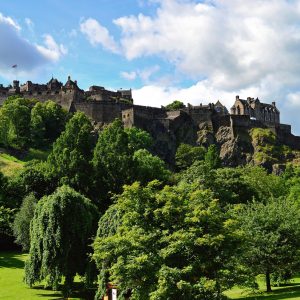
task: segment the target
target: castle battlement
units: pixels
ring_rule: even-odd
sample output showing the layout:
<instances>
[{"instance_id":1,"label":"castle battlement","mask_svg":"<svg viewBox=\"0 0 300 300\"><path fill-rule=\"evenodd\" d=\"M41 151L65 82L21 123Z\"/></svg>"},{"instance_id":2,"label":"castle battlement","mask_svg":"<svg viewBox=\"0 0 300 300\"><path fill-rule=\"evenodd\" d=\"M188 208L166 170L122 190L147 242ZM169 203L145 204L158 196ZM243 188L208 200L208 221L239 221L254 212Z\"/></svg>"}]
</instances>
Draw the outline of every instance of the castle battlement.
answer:
<instances>
[{"instance_id":1,"label":"castle battlement","mask_svg":"<svg viewBox=\"0 0 300 300\"><path fill-rule=\"evenodd\" d=\"M210 103L206 105L200 104L196 106L189 104L181 109L168 111L165 107L155 107L136 105L133 102L132 93L131 89L120 89L116 91L107 90L101 86L93 85L86 91L79 88L76 80L72 80L70 75L65 84L52 77L46 84L37 84L29 81L19 86L19 81L14 80L12 85L5 87L0 84L0 105L8 96L15 95L19 95L26 98L34 98L42 102L49 100L56 102L68 111L82 111L97 123L104 124L110 123L116 118L121 118L126 127L136 126L148 131L154 135L164 133L170 134L179 128L183 127L196 132L204 125L216 131L222 126L230 127L234 136L240 130L248 130L255 127L269 128L278 135L285 144L294 146L299 142L300 138L294 137L291 133L291 125L280 124L280 113L274 101L271 104L263 103L257 98L255 99L250 97L243 99L237 96L229 114L227 109L219 100L215 103Z\"/></svg>"}]
</instances>

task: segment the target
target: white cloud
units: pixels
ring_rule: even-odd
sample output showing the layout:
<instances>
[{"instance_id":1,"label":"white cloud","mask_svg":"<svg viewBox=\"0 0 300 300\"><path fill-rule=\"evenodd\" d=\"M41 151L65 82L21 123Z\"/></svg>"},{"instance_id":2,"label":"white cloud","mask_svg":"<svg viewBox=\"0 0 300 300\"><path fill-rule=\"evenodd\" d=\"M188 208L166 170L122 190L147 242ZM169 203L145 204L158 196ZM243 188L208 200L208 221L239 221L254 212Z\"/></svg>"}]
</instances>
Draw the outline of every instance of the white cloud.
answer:
<instances>
[{"instance_id":1,"label":"white cloud","mask_svg":"<svg viewBox=\"0 0 300 300\"><path fill-rule=\"evenodd\" d=\"M160 84L148 84L142 88L134 91L134 97L137 103L158 106L166 104L177 98L198 105L201 99L205 103L219 99L230 108L234 100L235 95L257 97L266 102L276 101L281 111L281 120L286 123L291 123L300 135L300 125L297 125L300 105L300 0L253 0L249 1L237 0L209 0L205 1L187 0L151 0L157 4L156 14L149 16L143 14L124 16L113 21L121 30L121 44L122 52L128 60L151 57L158 57L174 66L176 72L183 74L188 78L194 79L197 83L187 88L165 87Z\"/></svg>"},{"instance_id":2,"label":"white cloud","mask_svg":"<svg viewBox=\"0 0 300 300\"><path fill-rule=\"evenodd\" d=\"M139 70L138 73L140 77L144 82L148 82L150 79L150 78L152 75L160 70L160 67L157 65L147 68L143 69L144 70Z\"/></svg>"},{"instance_id":3,"label":"white cloud","mask_svg":"<svg viewBox=\"0 0 300 300\"><path fill-rule=\"evenodd\" d=\"M109 33L109 32L106 27L102 26L97 20L90 18L88 19L83 21L80 25L80 29L81 31L86 37L91 44L95 46L99 44L100 45L101 45L106 49L114 53L119 53L119 49L114 39Z\"/></svg>"},{"instance_id":4,"label":"white cloud","mask_svg":"<svg viewBox=\"0 0 300 300\"><path fill-rule=\"evenodd\" d=\"M131 81L136 79L139 78L145 83L149 83L150 79L152 75L160 70L160 68L158 65L154 65L154 66L142 69L139 69L135 71L128 72L124 71L120 72L121 77L127 80L129 80Z\"/></svg>"},{"instance_id":5,"label":"white cloud","mask_svg":"<svg viewBox=\"0 0 300 300\"><path fill-rule=\"evenodd\" d=\"M13 28L17 31L20 31L21 29L21 28L15 20L14 20L10 17L4 16L1 12L0 14L0 23L5 24L3 25L8 25L8 26Z\"/></svg>"},{"instance_id":6,"label":"white cloud","mask_svg":"<svg viewBox=\"0 0 300 300\"><path fill-rule=\"evenodd\" d=\"M137 75L138 74L134 71L130 72L129 72L124 71L120 72L121 77L127 80L131 81L136 79Z\"/></svg>"},{"instance_id":7,"label":"white cloud","mask_svg":"<svg viewBox=\"0 0 300 300\"><path fill-rule=\"evenodd\" d=\"M244 88L257 83L271 74L285 83L295 85L300 85L299 73L300 69L300 18L299 1L269 0L254 0L245 2L241 0L213 0L200 3L184 0L165 0L156 2L160 3L155 16L147 16L142 14L122 17L113 22L120 27L122 33L121 44L126 57L130 60L141 57L156 55L162 57L167 60L179 70L191 78L205 77L210 79L215 87L229 90Z\"/></svg>"},{"instance_id":8,"label":"white cloud","mask_svg":"<svg viewBox=\"0 0 300 300\"><path fill-rule=\"evenodd\" d=\"M45 35L44 36L44 42L45 46L37 45L36 46L39 52L47 59L54 62L58 61L62 56L66 55L68 51L63 44L57 44L53 37L51 35L47 34Z\"/></svg>"},{"instance_id":9,"label":"white cloud","mask_svg":"<svg viewBox=\"0 0 300 300\"><path fill-rule=\"evenodd\" d=\"M133 97L136 104L154 106L158 107L166 105L170 103L175 100L179 100L185 103L185 104L189 103L194 105L198 105L201 103L206 104L211 102L215 102L219 99L221 99L221 102L228 107L233 104L233 100L236 95L232 92L226 92L222 90L217 90L213 88L208 80L203 80L191 86L186 88L174 87L165 87L158 85L147 85L139 89L133 89Z\"/></svg>"}]
</instances>

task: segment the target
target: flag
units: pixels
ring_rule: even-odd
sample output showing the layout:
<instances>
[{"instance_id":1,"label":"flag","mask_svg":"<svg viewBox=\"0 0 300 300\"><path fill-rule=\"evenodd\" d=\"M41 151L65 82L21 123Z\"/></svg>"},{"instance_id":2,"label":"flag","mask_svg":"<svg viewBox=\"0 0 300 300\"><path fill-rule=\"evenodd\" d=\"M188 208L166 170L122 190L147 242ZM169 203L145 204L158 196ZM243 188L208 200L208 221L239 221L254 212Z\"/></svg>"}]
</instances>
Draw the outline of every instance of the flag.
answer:
<instances>
[{"instance_id":1,"label":"flag","mask_svg":"<svg viewBox=\"0 0 300 300\"><path fill-rule=\"evenodd\" d=\"M18 67L17 66L17 64L15 64L11 67L14 68Z\"/></svg>"}]
</instances>

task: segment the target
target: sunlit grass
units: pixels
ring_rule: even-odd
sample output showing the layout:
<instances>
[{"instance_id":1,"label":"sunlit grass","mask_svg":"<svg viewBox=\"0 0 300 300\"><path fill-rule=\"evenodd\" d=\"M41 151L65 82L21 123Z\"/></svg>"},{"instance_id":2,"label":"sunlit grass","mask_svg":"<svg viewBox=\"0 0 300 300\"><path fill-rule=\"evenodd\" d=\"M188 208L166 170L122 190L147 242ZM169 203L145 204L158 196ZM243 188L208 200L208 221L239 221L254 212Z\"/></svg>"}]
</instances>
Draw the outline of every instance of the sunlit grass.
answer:
<instances>
[{"instance_id":1,"label":"sunlit grass","mask_svg":"<svg viewBox=\"0 0 300 300\"><path fill-rule=\"evenodd\" d=\"M226 292L225 295L232 299L241 300L245 299L254 300L293 300L300 299L300 277L298 276L292 279L290 283L286 285L278 287L272 287L272 293L266 293L265 291L266 289L264 281L264 276L259 276L258 278L259 290L255 293L253 293L249 290L236 287L231 290Z\"/></svg>"},{"instance_id":2,"label":"sunlit grass","mask_svg":"<svg viewBox=\"0 0 300 300\"><path fill-rule=\"evenodd\" d=\"M30 148L22 157L23 158L18 158L9 154L7 150L6 150L2 148L0 150L0 171L5 175L9 177L14 175L21 170L26 162L30 162L32 160L38 160L45 161L47 158L50 152L50 150L43 150Z\"/></svg>"},{"instance_id":3,"label":"sunlit grass","mask_svg":"<svg viewBox=\"0 0 300 300\"><path fill-rule=\"evenodd\" d=\"M24 263L28 256L28 254L24 254L13 252L0 252L0 300L22 300L51 299L62 300L63 298L61 292L47 289L48 290L44 289L42 284L36 284L33 288L29 288L23 281L24 275ZM80 293L77 291L75 291L73 296L76 296L76 298L67 298L72 300L87 299L93 299L93 297L88 297L80 298ZM78 286L79 284L79 276L76 279Z\"/></svg>"},{"instance_id":4,"label":"sunlit grass","mask_svg":"<svg viewBox=\"0 0 300 300\"><path fill-rule=\"evenodd\" d=\"M21 161L14 157L10 155L5 153L1 153L0 156L0 169L3 174L7 176L11 176L14 175L23 168L24 162Z\"/></svg>"}]
</instances>

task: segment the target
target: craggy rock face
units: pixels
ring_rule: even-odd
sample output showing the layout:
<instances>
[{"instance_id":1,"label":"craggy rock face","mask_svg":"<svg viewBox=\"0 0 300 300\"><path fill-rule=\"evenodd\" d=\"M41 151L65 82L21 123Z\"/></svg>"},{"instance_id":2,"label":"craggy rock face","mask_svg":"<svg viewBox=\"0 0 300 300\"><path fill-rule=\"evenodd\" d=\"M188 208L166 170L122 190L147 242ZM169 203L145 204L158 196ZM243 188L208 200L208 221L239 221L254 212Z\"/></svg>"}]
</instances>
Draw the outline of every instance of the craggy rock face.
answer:
<instances>
[{"instance_id":1,"label":"craggy rock face","mask_svg":"<svg viewBox=\"0 0 300 300\"><path fill-rule=\"evenodd\" d=\"M200 123L199 126L199 130L197 133L197 139L196 143L199 145L206 147L206 148L215 143L215 138L213 130L207 123Z\"/></svg>"},{"instance_id":2,"label":"craggy rock face","mask_svg":"<svg viewBox=\"0 0 300 300\"><path fill-rule=\"evenodd\" d=\"M199 144L206 146L211 143L215 143L218 147L220 151L220 157L224 166L233 167L249 164L262 166L270 172L277 174L281 174L284 170L287 163L300 164L300 151L292 148L283 144L278 136L268 128L253 128L221 126L215 131L211 130L206 126L202 124L198 133L198 140ZM211 141L212 142L208 142L208 136Z\"/></svg>"}]
</instances>

